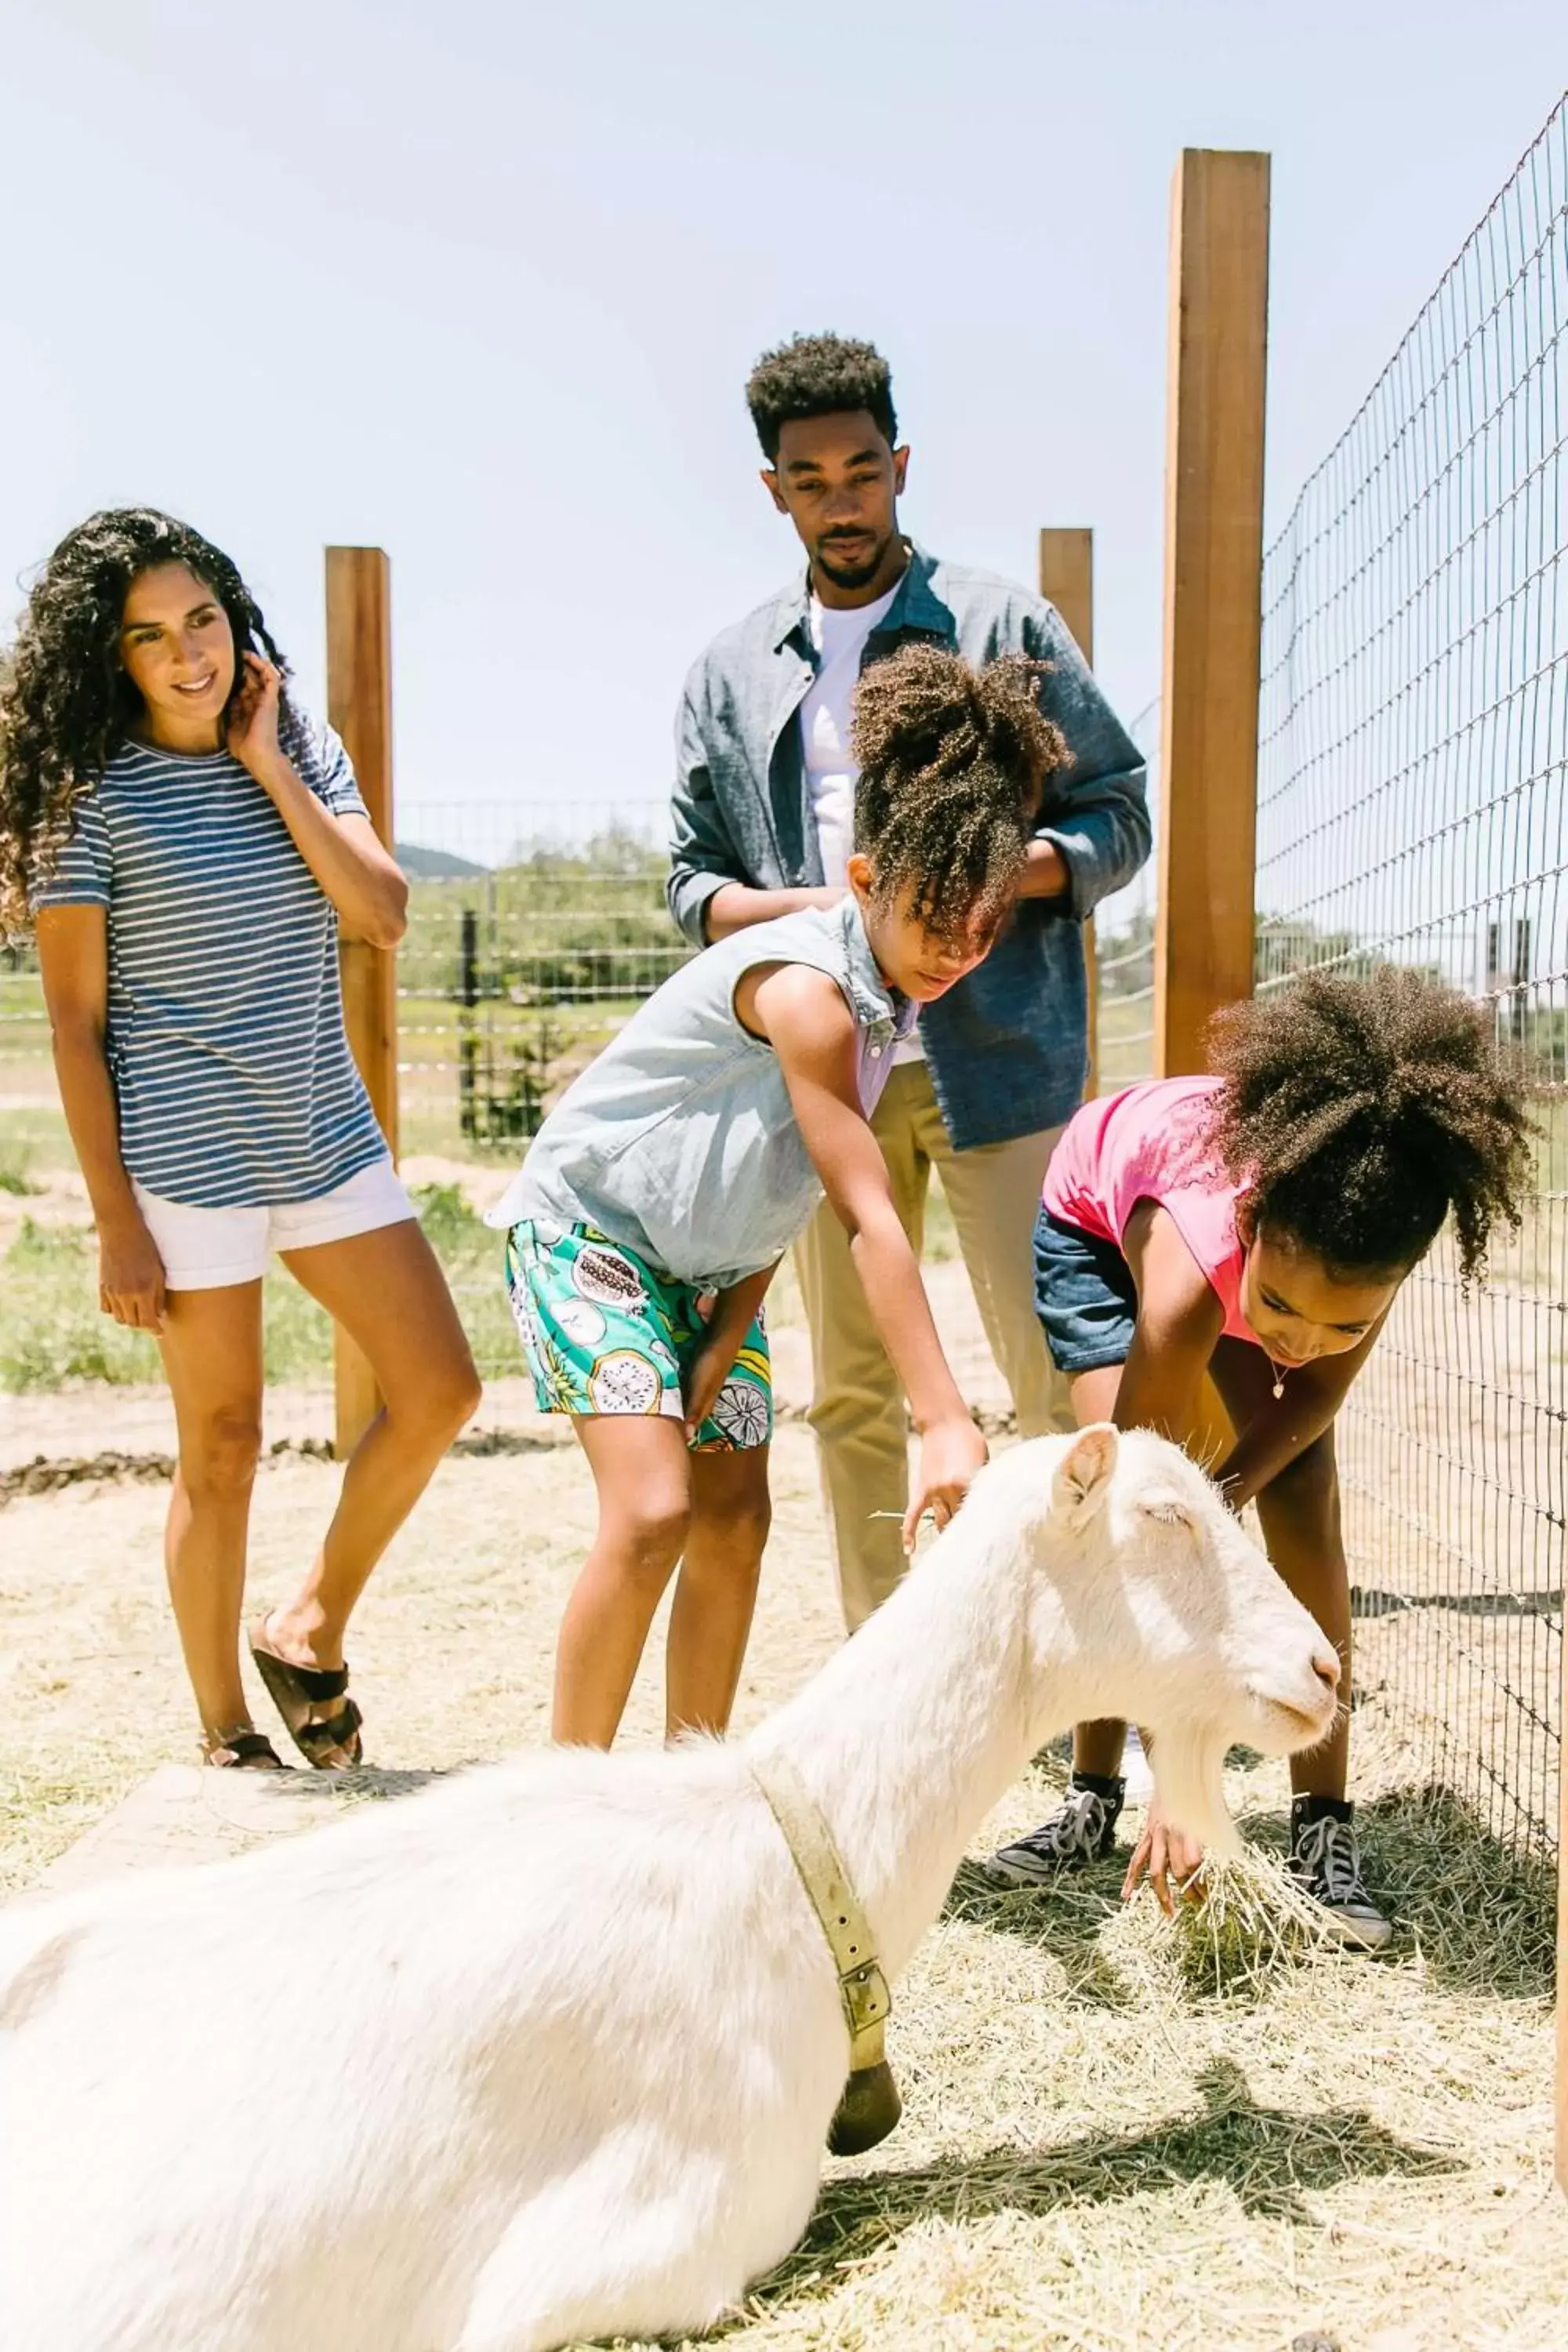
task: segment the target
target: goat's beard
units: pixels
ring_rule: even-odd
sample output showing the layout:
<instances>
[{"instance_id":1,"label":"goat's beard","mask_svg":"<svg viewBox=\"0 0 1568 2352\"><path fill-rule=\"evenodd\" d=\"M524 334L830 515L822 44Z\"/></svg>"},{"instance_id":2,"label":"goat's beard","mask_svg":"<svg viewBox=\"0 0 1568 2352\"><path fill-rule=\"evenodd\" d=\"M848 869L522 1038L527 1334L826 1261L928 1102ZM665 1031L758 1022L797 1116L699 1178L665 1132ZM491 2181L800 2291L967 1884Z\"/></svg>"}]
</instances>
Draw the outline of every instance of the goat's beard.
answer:
<instances>
[{"instance_id":1,"label":"goat's beard","mask_svg":"<svg viewBox=\"0 0 1568 2352\"><path fill-rule=\"evenodd\" d=\"M1162 1727L1152 1744L1151 1758L1158 1798L1165 1820L1213 1853L1232 1856L1240 1851L1241 1840L1224 1797L1223 1767L1227 1743L1224 1737L1189 1723Z\"/></svg>"}]
</instances>

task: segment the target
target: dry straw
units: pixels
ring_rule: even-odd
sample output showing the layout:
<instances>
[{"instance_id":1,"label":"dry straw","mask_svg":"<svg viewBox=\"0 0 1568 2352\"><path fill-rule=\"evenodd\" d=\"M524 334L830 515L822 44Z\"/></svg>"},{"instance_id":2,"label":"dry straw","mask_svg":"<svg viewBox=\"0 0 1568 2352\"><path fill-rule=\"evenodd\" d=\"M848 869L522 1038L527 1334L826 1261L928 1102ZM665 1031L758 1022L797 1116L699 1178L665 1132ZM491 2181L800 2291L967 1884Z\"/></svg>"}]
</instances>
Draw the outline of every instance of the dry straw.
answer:
<instances>
[{"instance_id":1,"label":"dry straw","mask_svg":"<svg viewBox=\"0 0 1568 2352\"><path fill-rule=\"evenodd\" d=\"M1460 1804L1425 1792L1411 1760L1366 1706L1354 1718L1353 1767L1370 1880L1400 1923L1391 1955L1372 1963L1303 1937L1279 1885L1289 1792L1282 1767L1254 1762L1229 1774L1226 1790L1263 1875L1215 1879L1212 1913L1169 1923L1148 1897L1120 1903L1126 1853L1043 1894L998 1892L970 1869L900 1985L889 2043L907 2104L898 2134L863 2159L830 2164L805 2242L718 2339L729 2352L1279 2352L1315 2331L1346 2352L1557 2352L1568 2342L1568 2204L1551 2188L1552 1871L1507 1854ZM133 1483L16 1498L4 1514L0 1591L15 1637L0 1659L0 1879L21 1888L69 1834L189 1739L168 1611L154 1571L163 1495ZM381 1578L354 1655L384 1759L450 1757L455 1704L473 1752L500 1753L545 1723L552 1634L592 1527L576 1465L549 1452L449 1464L437 1498ZM764 1594L743 1701L754 1721L837 1640L807 1441L786 1429L777 1443L776 1569ZM271 1472L259 1500L258 1600L287 1586L326 1516L331 1470L293 1459ZM976 1841L978 1851L1031 1827L1054 1802L1062 1775L1035 1772ZM650 1675L635 1737L658 1738L662 1694ZM518 1525L541 1530L521 1552Z\"/></svg>"}]
</instances>

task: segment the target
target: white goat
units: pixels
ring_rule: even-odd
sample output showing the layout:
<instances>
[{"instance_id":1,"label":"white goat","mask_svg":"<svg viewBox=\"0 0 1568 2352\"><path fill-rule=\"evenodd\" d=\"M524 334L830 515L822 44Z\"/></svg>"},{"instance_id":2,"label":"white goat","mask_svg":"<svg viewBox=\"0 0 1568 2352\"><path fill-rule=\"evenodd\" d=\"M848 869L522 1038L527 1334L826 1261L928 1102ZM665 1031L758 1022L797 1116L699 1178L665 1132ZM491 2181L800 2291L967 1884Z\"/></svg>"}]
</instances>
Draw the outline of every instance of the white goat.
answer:
<instances>
[{"instance_id":1,"label":"white goat","mask_svg":"<svg viewBox=\"0 0 1568 2352\"><path fill-rule=\"evenodd\" d=\"M132 1878L0 1914L0 2344L12 2352L538 2352L574 2339L703 2330L796 2242L810 2216L848 2049L834 1964L782 1834L748 1769L748 1755L792 1761L833 1832L891 1979L937 1914L968 1840L1046 1737L1079 1717L1131 1717L1155 1727L1154 1776L1176 1820L1215 1845L1233 1843L1219 1772L1231 1740L1279 1754L1321 1740L1334 1717L1334 1654L1197 1470L1163 1441L1101 1427L1005 1453L886 1608L750 1740L651 1753L550 1750L486 1769L234 1861Z\"/></svg>"}]
</instances>

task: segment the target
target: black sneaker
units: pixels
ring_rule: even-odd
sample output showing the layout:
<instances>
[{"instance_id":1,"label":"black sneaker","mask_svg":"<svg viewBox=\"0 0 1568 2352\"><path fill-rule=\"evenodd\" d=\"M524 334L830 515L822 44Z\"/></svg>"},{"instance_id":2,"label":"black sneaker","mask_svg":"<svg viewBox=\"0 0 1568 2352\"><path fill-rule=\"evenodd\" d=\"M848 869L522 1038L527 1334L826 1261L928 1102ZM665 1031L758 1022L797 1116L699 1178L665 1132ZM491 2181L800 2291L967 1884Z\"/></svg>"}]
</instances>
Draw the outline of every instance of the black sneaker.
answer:
<instances>
[{"instance_id":1,"label":"black sneaker","mask_svg":"<svg viewBox=\"0 0 1568 2352\"><path fill-rule=\"evenodd\" d=\"M1289 1874L1303 1892L1322 1908L1330 1933L1342 1945L1369 1952L1383 1950L1392 1937L1393 1925L1369 1895L1363 1881L1358 1841L1350 1804L1329 1799L1299 1798L1293 1802Z\"/></svg>"},{"instance_id":2,"label":"black sneaker","mask_svg":"<svg viewBox=\"0 0 1568 2352\"><path fill-rule=\"evenodd\" d=\"M997 1885L1022 1886L1048 1884L1061 1870L1078 1868L1104 1859L1114 1850L1116 1824L1124 1801L1124 1782L1119 1778L1090 1782L1076 1774L1059 1808L1041 1826L979 1864L984 1874Z\"/></svg>"}]
</instances>

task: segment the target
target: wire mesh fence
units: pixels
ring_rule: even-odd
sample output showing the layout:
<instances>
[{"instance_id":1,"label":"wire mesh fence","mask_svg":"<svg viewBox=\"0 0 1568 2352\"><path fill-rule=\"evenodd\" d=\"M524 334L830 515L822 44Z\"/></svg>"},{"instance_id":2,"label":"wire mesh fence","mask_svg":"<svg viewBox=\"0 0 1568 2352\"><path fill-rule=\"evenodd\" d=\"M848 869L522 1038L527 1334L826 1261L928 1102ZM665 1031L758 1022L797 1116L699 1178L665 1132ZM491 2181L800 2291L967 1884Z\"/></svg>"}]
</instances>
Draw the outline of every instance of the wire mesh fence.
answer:
<instances>
[{"instance_id":1,"label":"wire mesh fence","mask_svg":"<svg viewBox=\"0 0 1568 2352\"><path fill-rule=\"evenodd\" d=\"M668 854L659 811L633 803L552 804L517 801L442 808L413 804L399 812L400 850L412 881L409 929L399 957L399 1058L405 1139L416 1148L515 1145L537 1130L547 1099L602 1046L606 1035L691 952L668 914L664 892Z\"/></svg>"},{"instance_id":2,"label":"wire mesh fence","mask_svg":"<svg viewBox=\"0 0 1568 2352\"><path fill-rule=\"evenodd\" d=\"M398 957L400 1130L405 1167L424 1183L424 1220L441 1257L487 1386L487 1423L530 1403L500 1273L497 1237L479 1223L474 1210L516 1165L551 1101L628 1015L691 951L667 912L667 811L631 802L570 803L516 799L455 805L406 803L398 813L399 855L411 881L409 926Z\"/></svg>"},{"instance_id":3,"label":"wire mesh fence","mask_svg":"<svg viewBox=\"0 0 1568 2352\"><path fill-rule=\"evenodd\" d=\"M1353 971L1379 959L1428 970L1488 1003L1529 1067L1540 1130L1536 1188L1518 1239L1497 1251L1486 1289L1466 1297L1445 1243L1411 1278L1341 1422L1363 1675L1429 1747L1435 1766L1511 1842L1545 1847L1555 1841L1568 1414L1568 889L1564 880L1564 786L1568 780L1568 103L1564 100L1463 248L1343 436L1309 481L1265 562L1258 857L1258 986L1270 989L1311 965Z\"/></svg>"}]
</instances>

